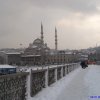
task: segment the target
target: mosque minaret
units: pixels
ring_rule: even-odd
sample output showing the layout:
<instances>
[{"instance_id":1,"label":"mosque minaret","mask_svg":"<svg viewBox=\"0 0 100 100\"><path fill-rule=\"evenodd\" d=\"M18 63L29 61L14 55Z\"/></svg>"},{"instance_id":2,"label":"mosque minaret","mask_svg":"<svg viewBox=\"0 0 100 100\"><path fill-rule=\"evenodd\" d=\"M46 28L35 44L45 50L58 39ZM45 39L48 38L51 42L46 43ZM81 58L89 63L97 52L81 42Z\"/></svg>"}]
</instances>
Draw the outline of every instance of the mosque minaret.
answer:
<instances>
[{"instance_id":1,"label":"mosque minaret","mask_svg":"<svg viewBox=\"0 0 100 100\"><path fill-rule=\"evenodd\" d=\"M44 40L43 31L43 26L41 21L41 39L44 44Z\"/></svg>"},{"instance_id":2,"label":"mosque minaret","mask_svg":"<svg viewBox=\"0 0 100 100\"><path fill-rule=\"evenodd\" d=\"M59 49L58 48L57 45L58 47L57 38L57 30L55 26L55 50Z\"/></svg>"}]
</instances>

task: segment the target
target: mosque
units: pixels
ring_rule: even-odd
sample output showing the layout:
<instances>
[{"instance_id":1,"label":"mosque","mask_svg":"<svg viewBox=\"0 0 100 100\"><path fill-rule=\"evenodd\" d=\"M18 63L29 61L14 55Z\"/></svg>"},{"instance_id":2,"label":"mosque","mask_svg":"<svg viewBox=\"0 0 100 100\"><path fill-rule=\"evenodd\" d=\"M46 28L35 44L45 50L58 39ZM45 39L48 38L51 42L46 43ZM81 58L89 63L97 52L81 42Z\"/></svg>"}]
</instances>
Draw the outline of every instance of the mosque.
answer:
<instances>
[{"instance_id":1,"label":"mosque","mask_svg":"<svg viewBox=\"0 0 100 100\"><path fill-rule=\"evenodd\" d=\"M77 60L77 56L75 55L71 52L70 53L63 50L58 50L58 46L57 35L57 30L55 27L55 49L51 49L46 45L48 44L44 42L44 38L43 33L44 35L43 30L43 26L41 22L41 38L38 38L33 41L33 43L29 44L28 48L26 48L24 52L21 56L21 61L23 62L20 62L24 65L38 65L53 64L59 64L64 63L73 62Z\"/></svg>"},{"instance_id":2,"label":"mosque","mask_svg":"<svg viewBox=\"0 0 100 100\"><path fill-rule=\"evenodd\" d=\"M41 38L38 38L33 41L33 43L29 44L28 49L27 47L21 57L22 61L23 64L28 65L43 65L47 63L46 60L47 62L47 56L49 55L50 49L47 45L47 43L44 43L43 28L42 22L41 24Z\"/></svg>"},{"instance_id":3,"label":"mosque","mask_svg":"<svg viewBox=\"0 0 100 100\"><path fill-rule=\"evenodd\" d=\"M40 31L41 35L40 38L35 39L32 44L31 42L28 47L22 52L16 52L14 49L12 53L12 50L5 52L7 51L0 51L0 64L6 64L13 65L13 64L17 65L21 65L25 66L26 65L30 66L39 65L37 66L52 64L61 64L68 63L77 62L79 60L80 56L77 54L72 53L74 52L69 52L65 50L58 50L58 45L57 34L57 30L55 27L55 49L51 49L46 45L48 44L44 42L44 37L43 26L41 22L41 33Z\"/></svg>"}]
</instances>

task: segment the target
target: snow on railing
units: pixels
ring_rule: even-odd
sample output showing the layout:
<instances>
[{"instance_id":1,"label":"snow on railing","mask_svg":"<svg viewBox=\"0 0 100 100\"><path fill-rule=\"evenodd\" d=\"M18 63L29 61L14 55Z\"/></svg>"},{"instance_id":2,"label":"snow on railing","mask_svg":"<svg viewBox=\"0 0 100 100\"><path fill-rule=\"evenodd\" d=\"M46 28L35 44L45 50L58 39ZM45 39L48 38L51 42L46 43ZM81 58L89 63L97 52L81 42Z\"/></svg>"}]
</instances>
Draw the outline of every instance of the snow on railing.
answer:
<instances>
[{"instance_id":1,"label":"snow on railing","mask_svg":"<svg viewBox=\"0 0 100 100\"><path fill-rule=\"evenodd\" d=\"M45 88L56 82L60 79L68 74L80 66L79 63L73 63L69 64L57 65L54 65L43 67L28 68L28 70L30 73L28 78L30 78L27 80L31 80L27 82L28 86L28 88L30 88L28 93L28 97L31 97L29 96L33 97L35 95L44 88Z\"/></svg>"},{"instance_id":2,"label":"snow on railing","mask_svg":"<svg viewBox=\"0 0 100 100\"><path fill-rule=\"evenodd\" d=\"M17 99L15 100L20 100L24 100L26 98L24 97L23 96L26 95L27 99L31 96L32 98L35 95L44 88L45 88L56 82L74 70L80 66L79 63L73 63L69 64L55 65L46 66L38 67L37 66L35 67L31 66L33 67L27 67L29 66L23 67L17 67L17 71L18 71L17 73L3 76L1 77L7 77L6 80L6 81L3 79L5 78L0 78L0 100L6 100L1 98L5 98L5 95L8 99L9 98L8 94L6 96L5 90L3 94L3 90L6 88L4 87L3 89L3 84L6 84L4 83L5 82L8 83L5 85L7 85L7 89L12 88L13 85L14 89L15 87L16 89L15 90L13 89L14 90L12 91L16 91L14 92L10 92L10 96L11 94L12 96L11 98L13 98L13 95L19 88L19 92L20 93L22 93L17 95L19 96L20 97L16 97ZM24 75L25 73L25 77L21 77ZM2 79L3 80L5 81L3 83ZM21 89L23 90L20 91L20 88ZM21 99L19 98L22 96L22 97ZM21 94L24 94L25 95L21 95ZM16 86L17 87L19 87L17 89ZM7 91L7 93L9 92L9 91ZM20 73L22 74L17 74ZM12 84L13 84L12 86L11 85ZM23 87L24 85L24 89ZM2 96L1 94L2 92ZM15 77L16 76L18 77Z\"/></svg>"}]
</instances>

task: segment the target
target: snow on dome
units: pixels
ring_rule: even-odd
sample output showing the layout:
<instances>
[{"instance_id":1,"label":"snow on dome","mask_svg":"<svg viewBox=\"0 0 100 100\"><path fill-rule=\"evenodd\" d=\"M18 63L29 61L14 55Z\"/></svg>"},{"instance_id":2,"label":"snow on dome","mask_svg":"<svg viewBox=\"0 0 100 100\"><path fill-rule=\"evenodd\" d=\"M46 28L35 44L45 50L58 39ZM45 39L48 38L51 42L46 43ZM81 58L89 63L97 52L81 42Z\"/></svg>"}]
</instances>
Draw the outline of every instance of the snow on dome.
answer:
<instances>
[{"instance_id":1,"label":"snow on dome","mask_svg":"<svg viewBox=\"0 0 100 100\"><path fill-rule=\"evenodd\" d=\"M42 44L42 40L38 38L34 40L33 44Z\"/></svg>"}]
</instances>

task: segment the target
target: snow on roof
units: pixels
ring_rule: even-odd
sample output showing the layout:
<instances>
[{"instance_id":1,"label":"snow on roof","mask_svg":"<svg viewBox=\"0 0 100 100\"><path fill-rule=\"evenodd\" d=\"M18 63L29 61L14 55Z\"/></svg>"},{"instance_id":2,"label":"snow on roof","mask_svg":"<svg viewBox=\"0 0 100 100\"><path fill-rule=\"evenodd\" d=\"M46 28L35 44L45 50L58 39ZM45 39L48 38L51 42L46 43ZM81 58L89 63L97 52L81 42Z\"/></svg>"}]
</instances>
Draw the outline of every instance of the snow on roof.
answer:
<instances>
[{"instance_id":1,"label":"snow on roof","mask_svg":"<svg viewBox=\"0 0 100 100\"><path fill-rule=\"evenodd\" d=\"M0 51L0 53L9 54L22 54L20 52L8 51Z\"/></svg>"},{"instance_id":2,"label":"snow on roof","mask_svg":"<svg viewBox=\"0 0 100 100\"><path fill-rule=\"evenodd\" d=\"M39 56L41 55L22 55L22 57L30 57Z\"/></svg>"},{"instance_id":3,"label":"snow on roof","mask_svg":"<svg viewBox=\"0 0 100 100\"><path fill-rule=\"evenodd\" d=\"M16 68L16 67L9 65L0 65L0 68Z\"/></svg>"},{"instance_id":4,"label":"snow on roof","mask_svg":"<svg viewBox=\"0 0 100 100\"><path fill-rule=\"evenodd\" d=\"M58 53L56 51L52 51L50 50L49 54L52 55L54 55Z\"/></svg>"},{"instance_id":5,"label":"snow on roof","mask_svg":"<svg viewBox=\"0 0 100 100\"><path fill-rule=\"evenodd\" d=\"M88 57L88 55L80 55L83 57Z\"/></svg>"},{"instance_id":6,"label":"snow on roof","mask_svg":"<svg viewBox=\"0 0 100 100\"><path fill-rule=\"evenodd\" d=\"M65 54L74 54L71 52L65 52Z\"/></svg>"},{"instance_id":7,"label":"snow on roof","mask_svg":"<svg viewBox=\"0 0 100 100\"><path fill-rule=\"evenodd\" d=\"M21 54L18 52L8 52L10 53L5 53L8 54Z\"/></svg>"},{"instance_id":8,"label":"snow on roof","mask_svg":"<svg viewBox=\"0 0 100 100\"><path fill-rule=\"evenodd\" d=\"M0 53L7 53L4 51L0 51Z\"/></svg>"},{"instance_id":9,"label":"snow on roof","mask_svg":"<svg viewBox=\"0 0 100 100\"><path fill-rule=\"evenodd\" d=\"M37 46L35 45L33 45L32 48L37 48Z\"/></svg>"}]
</instances>

